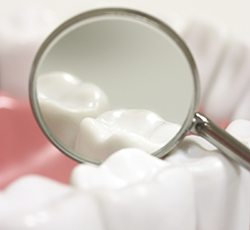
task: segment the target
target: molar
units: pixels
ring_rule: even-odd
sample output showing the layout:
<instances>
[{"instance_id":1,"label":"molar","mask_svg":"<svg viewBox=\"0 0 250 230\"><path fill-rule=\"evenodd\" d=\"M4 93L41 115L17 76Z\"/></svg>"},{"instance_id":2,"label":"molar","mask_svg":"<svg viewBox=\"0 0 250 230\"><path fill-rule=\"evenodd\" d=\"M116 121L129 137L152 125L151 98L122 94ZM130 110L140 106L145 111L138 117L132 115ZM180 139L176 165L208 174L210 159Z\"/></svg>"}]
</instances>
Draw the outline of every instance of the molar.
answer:
<instances>
[{"instance_id":1,"label":"molar","mask_svg":"<svg viewBox=\"0 0 250 230\"><path fill-rule=\"evenodd\" d=\"M96 168L95 176L88 174L86 165L80 165L76 167L72 174L72 180L75 187L83 189L83 191L94 191L99 202L101 211L105 220L106 226L108 230L119 229L168 229L177 230L182 228L184 223L186 229L192 230L195 229L196 218L195 213L195 201L191 173L186 169L179 166L172 166L165 162L150 155L139 149L123 149L110 156L101 166ZM120 183L115 184L114 177L118 179ZM109 176L103 180L104 176L108 172Z\"/></svg>"},{"instance_id":2,"label":"molar","mask_svg":"<svg viewBox=\"0 0 250 230\"><path fill-rule=\"evenodd\" d=\"M165 162L150 155L139 149L128 148L117 151L115 154L110 156L103 164L98 167L88 164L82 164L76 167L72 172L71 179L71 183L75 186L82 189L98 189L102 188L109 189L120 189L129 185L137 182L143 180L147 180L151 179L160 168L166 166Z\"/></svg>"},{"instance_id":3,"label":"molar","mask_svg":"<svg viewBox=\"0 0 250 230\"><path fill-rule=\"evenodd\" d=\"M44 229L49 230L59 229L66 230L70 229L79 230L83 228L90 230L104 230L104 226L99 212L99 208L95 198L91 195L83 192L84 191L79 192L71 187L54 182L48 179L35 176L30 177L25 177L15 182L0 195L1 202L0 213L0 229L17 229L21 230L30 229L40 230Z\"/></svg>"},{"instance_id":4,"label":"molar","mask_svg":"<svg viewBox=\"0 0 250 230\"><path fill-rule=\"evenodd\" d=\"M104 159L111 154L123 148L139 148L149 153L151 153L161 148L176 135L180 128L179 125L165 121L155 113L145 110L115 110L113 111L109 111L99 116L95 119L91 118L86 118L81 121L79 132L76 141L75 149L78 153L91 158ZM88 156L90 152L92 155Z\"/></svg>"},{"instance_id":5,"label":"molar","mask_svg":"<svg viewBox=\"0 0 250 230\"><path fill-rule=\"evenodd\" d=\"M75 142L76 136L79 128L80 122L84 117L95 117L107 109L109 105L107 97L99 87L90 83L84 83L77 78L69 74L62 72L52 72L54 73L45 74L38 77L38 91L39 103L43 117L45 120L48 127L55 136L65 145L69 147L73 147Z\"/></svg>"},{"instance_id":6,"label":"molar","mask_svg":"<svg viewBox=\"0 0 250 230\"><path fill-rule=\"evenodd\" d=\"M166 159L168 162L183 166L189 170L193 175L195 195L197 203L196 206L199 220L197 228L207 230L211 229L215 230L224 229L243 229L248 230L250 223L249 214L250 216L250 174L241 167L225 158L222 154L199 137L191 136L181 143L180 147L170 157ZM241 121L233 121L227 129L227 131L244 143L250 145L250 134L249 129L250 125L249 121ZM199 143L198 145L193 143Z\"/></svg>"},{"instance_id":7,"label":"molar","mask_svg":"<svg viewBox=\"0 0 250 230\"><path fill-rule=\"evenodd\" d=\"M5 218L19 214L23 214L25 212L30 212L34 211L37 207L41 207L46 204L47 205L52 201L56 199L60 199L71 191L71 188L65 185L56 182L41 176L37 176L31 175L22 177L14 182L5 189L0 195L0 224L2 224ZM5 229L4 227L0 229Z\"/></svg>"}]
</instances>

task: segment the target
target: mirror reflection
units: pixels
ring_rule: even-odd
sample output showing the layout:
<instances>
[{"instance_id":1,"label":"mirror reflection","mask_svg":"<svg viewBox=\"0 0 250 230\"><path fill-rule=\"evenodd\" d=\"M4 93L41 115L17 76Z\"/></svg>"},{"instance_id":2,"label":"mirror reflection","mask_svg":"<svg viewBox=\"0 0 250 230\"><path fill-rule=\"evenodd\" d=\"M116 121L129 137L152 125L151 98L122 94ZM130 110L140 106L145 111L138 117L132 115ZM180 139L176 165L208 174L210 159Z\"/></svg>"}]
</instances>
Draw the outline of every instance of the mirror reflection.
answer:
<instances>
[{"instance_id":1,"label":"mirror reflection","mask_svg":"<svg viewBox=\"0 0 250 230\"><path fill-rule=\"evenodd\" d=\"M172 31L158 26L155 21L146 20L142 17L123 14L101 14L87 17L65 25L63 30L59 29L47 42L40 52L40 56L35 68L33 83L33 95L35 99L35 111L42 124L43 129L56 145L69 152L78 159L100 162L114 152L122 148L133 147L141 148L150 153L155 152L173 140L180 130L188 115L194 100L194 79L192 68L183 51L178 44L171 36Z\"/></svg>"}]
</instances>

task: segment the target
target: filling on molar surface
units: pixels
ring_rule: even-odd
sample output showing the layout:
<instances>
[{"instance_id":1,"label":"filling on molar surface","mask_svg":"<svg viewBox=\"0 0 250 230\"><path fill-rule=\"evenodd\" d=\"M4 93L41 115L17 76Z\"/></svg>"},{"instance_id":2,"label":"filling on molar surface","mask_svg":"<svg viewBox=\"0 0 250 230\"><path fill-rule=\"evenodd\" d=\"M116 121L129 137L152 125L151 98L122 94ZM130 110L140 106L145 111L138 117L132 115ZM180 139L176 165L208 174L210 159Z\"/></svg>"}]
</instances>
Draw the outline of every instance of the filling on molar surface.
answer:
<instances>
[{"instance_id":1,"label":"filling on molar surface","mask_svg":"<svg viewBox=\"0 0 250 230\"><path fill-rule=\"evenodd\" d=\"M178 133L180 126L166 121L156 114L148 110L131 109L115 110L108 111L109 105L107 97L103 91L97 86L91 83L84 83L77 78L69 74L60 72L55 72L39 76L38 81L38 89L39 105L45 122L50 131L60 142L83 156L94 158L99 160L103 160L111 154L120 149L131 147L139 148L149 153L154 152L162 147Z\"/></svg>"}]
</instances>

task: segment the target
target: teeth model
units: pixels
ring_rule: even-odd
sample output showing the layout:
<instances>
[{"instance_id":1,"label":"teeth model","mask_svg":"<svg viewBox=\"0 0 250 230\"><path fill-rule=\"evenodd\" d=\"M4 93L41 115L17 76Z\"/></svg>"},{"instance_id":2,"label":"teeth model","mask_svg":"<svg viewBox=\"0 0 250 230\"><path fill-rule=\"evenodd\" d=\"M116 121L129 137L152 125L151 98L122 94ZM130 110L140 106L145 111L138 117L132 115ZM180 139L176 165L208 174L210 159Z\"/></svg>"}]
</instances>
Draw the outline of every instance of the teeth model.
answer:
<instances>
[{"instance_id":1,"label":"teeth model","mask_svg":"<svg viewBox=\"0 0 250 230\"><path fill-rule=\"evenodd\" d=\"M79 128L80 122L84 117L95 117L109 108L107 97L100 88L93 84L89 83L83 83L75 77L66 73L60 72L55 72L39 76L37 84L38 86L37 93L38 91L39 105L47 126L52 132L61 142L69 147L73 147L75 142L77 132Z\"/></svg>"},{"instance_id":2,"label":"teeth model","mask_svg":"<svg viewBox=\"0 0 250 230\"><path fill-rule=\"evenodd\" d=\"M27 7L17 7L14 5L8 13L4 12L3 14L1 11L0 22L0 85L1 89L6 91L14 96L26 98L28 94L28 82L31 65L36 52L42 42L57 23L58 19L54 12L44 8L36 7L31 4Z\"/></svg>"},{"instance_id":3,"label":"teeth model","mask_svg":"<svg viewBox=\"0 0 250 230\"><path fill-rule=\"evenodd\" d=\"M168 157L165 161L157 159L138 149L125 149L115 153L99 167L88 164L78 166L73 170L70 185L64 185L46 178L38 176L26 176L17 180L0 193L0 229L7 230L44 229L70 229L113 230L128 229L215 230L250 230L250 177L248 172L226 159L210 144L198 137L191 136L186 138L172 156ZM224 119L241 118L250 119L248 79L248 49L236 42L228 42L224 35L203 24L196 23L184 28L185 32L179 31L187 42L195 56L201 75L203 94L202 99L210 104L206 107L205 101L201 107L217 121L222 123ZM38 12L22 23L21 16L16 20L8 19L8 26L5 18L1 17L0 34L1 47L0 80L0 88L8 91L17 96L27 95L27 80L31 60L39 43L42 39L39 34L44 29L36 30L42 26L46 31L54 22L53 15L48 17L49 21L43 21L43 15L38 21L34 19L42 12ZM244 120L237 120L230 124L227 130L250 148L250 121ZM233 90L232 98L234 103L230 104L228 97ZM21 29L20 25L31 25L27 30ZM226 75L228 67L235 75ZM221 107L221 103L227 103L225 111ZM224 99L219 103L215 102L220 97ZM244 62L237 64L238 58ZM29 11L28 15L34 14ZM222 89L221 93L216 92Z\"/></svg>"},{"instance_id":4,"label":"teeth model","mask_svg":"<svg viewBox=\"0 0 250 230\"><path fill-rule=\"evenodd\" d=\"M73 170L70 185L66 186L39 176L29 176L21 178L5 189L0 195L0 229L8 230L45 229L87 229L92 230L141 229L145 230L158 229L164 229L179 230L184 228L188 230L219 230L223 229L232 230L249 230L250 222L250 174L240 167L227 159L208 143L199 137L189 136L181 144L174 154L164 160L158 159L139 149L123 149L110 156L101 166L95 166L88 164L79 165ZM250 147L250 121L238 120L230 124L227 130L233 135Z\"/></svg>"},{"instance_id":5,"label":"teeth model","mask_svg":"<svg viewBox=\"0 0 250 230\"><path fill-rule=\"evenodd\" d=\"M155 113L145 110L115 110L113 111L109 111L97 117L96 119L92 118L86 118L81 121L78 135L77 135L75 147L76 152L84 156L88 156L95 159L104 159L111 154L123 148L134 147L142 149L147 152L151 153L161 148L176 135L180 128L178 124L169 123L165 121Z\"/></svg>"}]
</instances>

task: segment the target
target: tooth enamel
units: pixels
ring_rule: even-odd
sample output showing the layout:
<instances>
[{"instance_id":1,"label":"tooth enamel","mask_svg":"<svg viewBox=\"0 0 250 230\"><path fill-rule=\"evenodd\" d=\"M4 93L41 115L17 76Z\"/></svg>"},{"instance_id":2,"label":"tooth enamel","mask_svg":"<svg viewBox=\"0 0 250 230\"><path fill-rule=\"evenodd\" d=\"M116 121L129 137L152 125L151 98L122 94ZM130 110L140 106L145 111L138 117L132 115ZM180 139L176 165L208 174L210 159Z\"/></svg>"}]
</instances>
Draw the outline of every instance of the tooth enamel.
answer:
<instances>
[{"instance_id":1,"label":"tooth enamel","mask_svg":"<svg viewBox=\"0 0 250 230\"><path fill-rule=\"evenodd\" d=\"M1 14L0 19L0 45L1 43L0 52L0 84L1 88L15 96L22 97L27 97L28 93L28 80L31 66L35 53L43 40L55 25L57 23L57 19L54 13L47 9L37 8L29 6L30 7L20 7L15 10L15 7L6 14Z\"/></svg>"},{"instance_id":2,"label":"tooth enamel","mask_svg":"<svg viewBox=\"0 0 250 230\"><path fill-rule=\"evenodd\" d=\"M217 30L212 26L207 24L196 21L191 23L184 29L182 38L183 37L190 49L194 56L199 72L201 88L201 95L202 101L209 88L210 84L212 83L213 77L219 64L223 54L223 50L225 46L225 38L224 32Z\"/></svg>"},{"instance_id":3,"label":"tooth enamel","mask_svg":"<svg viewBox=\"0 0 250 230\"><path fill-rule=\"evenodd\" d=\"M207 96L204 100L205 109L205 113L213 120L217 122L223 122L224 119L230 119L233 115L236 108L237 110L237 105L244 95L249 89L250 77L249 79L250 65L249 66L250 58L250 52L249 48L244 45L237 42L231 42L225 54L225 56L216 74L213 79L213 83L210 87ZM223 109L220 108L223 104Z\"/></svg>"},{"instance_id":4,"label":"tooth enamel","mask_svg":"<svg viewBox=\"0 0 250 230\"><path fill-rule=\"evenodd\" d=\"M95 119L91 118L86 118L82 120L76 142L75 149L78 153L93 159L104 159L111 154L123 148L139 148L149 153L156 151L175 136L180 128L180 126L176 124L167 122L157 115L152 112L145 110L117 110L115 111L109 111L101 115Z\"/></svg>"},{"instance_id":5,"label":"tooth enamel","mask_svg":"<svg viewBox=\"0 0 250 230\"><path fill-rule=\"evenodd\" d=\"M96 85L89 83L83 83L75 77L66 73L60 72L51 73L39 76L38 83L39 101L42 113L47 125L53 134L65 145L72 147L74 145L80 122L85 117L95 117L108 108L108 100L105 94Z\"/></svg>"},{"instance_id":6,"label":"tooth enamel","mask_svg":"<svg viewBox=\"0 0 250 230\"><path fill-rule=\"evenodd\" d=\"M116 229L162 229L181 230L184 225L186 230L219 230L223 229L232 230L240 229L248 230L250 223L250 176L248 172L229 161L208 143L198 137L190 136L185 139L174 153L164 161L156 158L139 149L123 149L110 156L101 166L83 165L76 167L72 174L71 182L73 187L69 188L40 178L34 178L21 180L7 189L4 193L0 193L0 229L13 229L24 230L32 228L37 230L42 229L92 229L99 230L107 229L111 230ZM232 135L250 142L250 121L239 120L232 123L227 129ZM187 155L181 159L180 155Z\"/></svg>"},{"instance_id":7,"label":"tooth enamel","mask_svg":"<svg viewBox=\"0 0 250 230\"><path fill-rule=\"evenodd\" d=\"M249 105L250 97L250 90L249 88L241 100L238 104L237 108L235 110L233 117L233 119L245 119L250 120L250 109Z\"/></svg>"},{"instance_id":8,"label":"tooth enamel","mask_svg":"<svg viewBox=\"0 0 250 230\"><path fill-rule=\"evenodd\" d=\"M250 121L241 119L240 120L236 120L234 121L227 127L227 131L233 135L234 137L238 139L243 143L250 148Z\"/></svg>"},{"instance_id":9,"label":"tooth enamel","mask_svg":"<svg viewBox=\"0 0 250 230\"><path fill-rule=\"evenodd\" d=\"M115 189L124 187L146 178L147 180L153 176L159 169L166 165L162 160L153 157L138 149L123 149L110 156L100 167L96 167L91 165L85 164L80 165L73 170L71 179L71 183L76 186L83 189L104 188L115 188Z\"/></svg>"},{"instance_id":10,"label":"tooth enamel","mask_svg":"<svg viewBox=\"0 0 250 230\"><path fill-rule=\"evenodd\" d=\"M165 229L177 230L182 229L184 225L186 230L191 230L195 229L195 208L192 183L192 179L187 170L179 168L170 168L165 171L154 181L148 181L145 183L137 183L120 190L105 193L99 197L103 214L107 224L107 229L112 230L118 229L122 230L129 229L141 229L145 230L158 229L158 230Z\"/></svg>"},{"instance_id":11,"label":"tooth enamel","mask_svg":"<svg viewBox=\"0 0 250 230\"><path fill-rule=\"evenodd\" d=\"M47 179L36 177L29 177L16 182L2 194L2 200L0 210L0 229L16 229L20 230L33 229L40 230L44 229L49 230L59 229L66 230L70 229L79 230L83 228L91 230L103 230L104 228L100 215L98 205L95 198L83 192L73 191L73 189L67 186L63 186L57 183L52 182ZM9 206L16 209L15 211L8 211Z\"/></svg>"},{"instance_id":12,"label":"tooth enamel","mask_svg":"<svg viewBox=\"0 0 250 230\"><path fill-rule=\"evenodd\" d=\"M166 159L168 161L173 162L178 165L181 165L188 169L192 172L194 181L194 187L197 206L198 220L199 218L197 229L208 230L212 229L216 230L223 229L243 229L248 230L250 222L249 218L250 212L250 198L249 194L250 184L250 176L248 172L224 158L220 152L216 150L206 150L209 146L199 138L195 137L190 137L183 142L178 150L175 151L171 157ZM239 130L240 126L236 125L234 129ZM199 146L194 144L199 142ZM187 155L184 158L183 155Z\"/></svg>"},{"instance_id":13,"label":"tooth enamel","mask_svg":"<svg viewBox=\"0 0 250 230\"><path fill-rule=\"evenodd\" d=\"M43 207L43 205L48 204L54 200L59 199L69 193L72 189L67 186L63 185L53 181L47 178L39 176L27 176L17 180L6 189L3 192L0 197L0 223L2 223L6 217L21 214L24 212L30 212L34 210L39 207ZM5 228L0 228L1 229Z\"/></svg>"}]
</instances>

